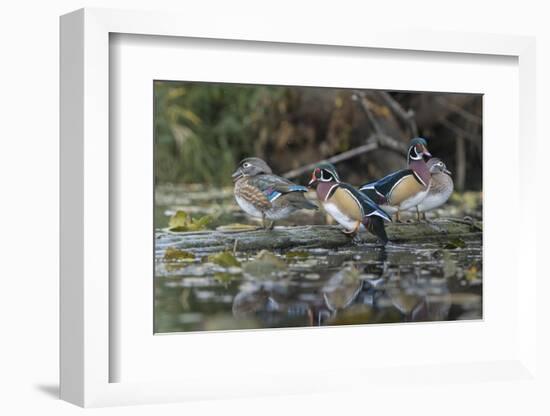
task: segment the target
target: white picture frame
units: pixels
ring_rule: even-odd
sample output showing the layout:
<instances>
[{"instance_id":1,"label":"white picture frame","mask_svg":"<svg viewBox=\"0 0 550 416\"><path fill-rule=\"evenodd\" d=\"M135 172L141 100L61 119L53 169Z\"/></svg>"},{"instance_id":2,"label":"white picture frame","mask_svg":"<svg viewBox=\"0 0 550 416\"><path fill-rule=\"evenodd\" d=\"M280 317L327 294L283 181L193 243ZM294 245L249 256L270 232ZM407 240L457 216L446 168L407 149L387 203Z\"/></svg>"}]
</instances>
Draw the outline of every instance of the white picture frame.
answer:
<instances>
[{"instance_id":1,"label":"white picture frame","mask_svg":"<svg viewBox=\"0 0 550 416\"><path fill-rule=\"evenodd\" d=\"M470 55L472 60L484 55L506 56L517 59L519 91L518 138L524 148L535 149L535 41L529 37L464 33L436 33L425 31L408 32L393 28L351 28L346 32L328 34L320 27L304 32L290 26L283 31L276 25L235 25L222 19L208 26L200 19L184 19L177 14L97 9L83 9L61 17L61 357L61 398L81 406L98 406L178 401L202 398L329 392L392 381L396 378L424 383L445 380L439 376L446 373L459 380L475 382L486 380L536 380L536 321L529 318L536 315L535 295L537 274L534 250L529 250L526 242L536 241L536 228L527 226L527 215L520 216L517 234L517 264L522 264L522 284L515 293L519 324L512 337L518 344L494 361L484 359L461 362L419 363L414 367L362 366L353 369L346 365L319 372L305 370L268 372L269 380L250 380L225 371L215 381L198 375L155 381L113 381L113 367L120 358L112 347L113 327L111 313L117 309L112 294L117 291L109 277L116 261L110 257L110 229L113 225L110 172L117 171L110 156L110 35L119 34L277 43L283 49L288 45L329 45L334 48L348 48ZM534 204L536 183L525 176L529 156L518 146L518 208L524 213ZM280 337L282 332L261 331L254 338ZM334 336L331 332L317 332L306 335L326 339ZM229 334L215 334L217 344ZM334 382L323 382L320 373ZM362 328L340 330L357 332ZM303 337L302 333L294 332L296 337Z\"/></svg>"}]
</instances>

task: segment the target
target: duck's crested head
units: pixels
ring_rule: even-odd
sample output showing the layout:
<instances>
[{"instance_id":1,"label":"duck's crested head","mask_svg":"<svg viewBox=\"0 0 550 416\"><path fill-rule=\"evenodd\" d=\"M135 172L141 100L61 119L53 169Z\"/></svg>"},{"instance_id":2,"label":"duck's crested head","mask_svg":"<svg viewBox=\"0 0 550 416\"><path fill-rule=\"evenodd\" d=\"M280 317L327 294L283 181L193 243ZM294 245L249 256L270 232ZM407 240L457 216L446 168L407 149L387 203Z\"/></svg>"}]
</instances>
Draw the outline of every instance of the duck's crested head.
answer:
<instances>
[{"instance_id":1,"label":"duck's crested head","mask_svg":"<svg viewBox=\"0 0 550 416\"><path fill-rule=\"evenodd\" d=\"M232 177L235 181L244 176L255 176L261 174L271 174L272 170L267 163L263 160L259 158L255 157L250 157L244 159L240 162L236 171L232 175Z\"/></svg>"},{"instance_id":2,"label":"duck's crested head","mask_svg":"<svg viewBox=\"0 0 550 416\"><path fill-rule=\"evenodd\" d=\"M421 160L425 157L431 158L430 152L428 151L427 144L427 140L421 137L416 137L411 140L409 144L408 152L408 156L409 160Z\"/></svg>"},{"instance_id":3,"label":"duck's crested head","mask_svg":"<svg viewBox=\"0 0 550 416\"><path fill-rule=\"evenodd\" d=\"M320 182L340 182L339 176L335 167L332 163L326 162L320 162L314 169L312 173L311 179L307 185L311 187Z\"/></svg>"}]
</instances>

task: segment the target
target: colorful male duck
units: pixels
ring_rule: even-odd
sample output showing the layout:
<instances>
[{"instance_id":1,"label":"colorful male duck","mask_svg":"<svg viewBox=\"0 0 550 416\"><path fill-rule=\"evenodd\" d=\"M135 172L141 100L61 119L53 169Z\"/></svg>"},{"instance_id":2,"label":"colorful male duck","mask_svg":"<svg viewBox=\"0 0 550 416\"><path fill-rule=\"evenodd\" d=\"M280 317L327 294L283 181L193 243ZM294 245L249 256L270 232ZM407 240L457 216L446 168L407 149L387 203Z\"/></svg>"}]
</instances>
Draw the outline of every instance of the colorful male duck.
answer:
<instances>
[{"instance_id":1,"label":"colorful male duck","mask_svg":"<svg viewBox=\"0 0 550 416\"><path fill-rule=\"evenodd\" d=\"M304 195L308 190L305 186L297 185L286 179L273 174L271 169L261 158L246 158L239 163L239 167L232 175L235 184L234 193L236 200L241 209L251 216L262 219L263 228L273 229L274 222L285 218L297 210L302 209L318 209L316 205L306 199ZM267 226L266 220L272 223Z\"/></svg>"},{"instance_id":2,"label":"colorful male duck","mask_svg":"<svg viewBox=\"0 0 550 416\"><path fill-rule=\"evenodd\" d=\"M400 221L399 215L400 211L407 210L416 206L426 197L429 191L431 182L431 174L424 160L424 156L431 157L427 149L427 141L423 138L415 138L411 140L408 151L408 169L404 169L390 174L376 181L361 186L359 190L369 197L383 209L392 214L396 213L396 221Z\"/></svg>"},{"instance_id":3,"label":"colorful male duck","mask_svg":"<svg viewBox=\"0 0 550 416\"><path fill-rule=\"evenodd\" d=\"M314 170L308 186L316 188L317 197L328 214L344 227L345 233L353 236L361 230L367 230L378 237L385 245L388 240L385 230L384 221L391 221L390 216L379 207L367 196L358 191L352 186L346 183L341 182L334 166L329 163L321 163Z\"/></svg>"},{"instance_id":4,"label":"colorful male duck","mask_svg":"<svg viewBox=\"0 0 550 416\"><path fill-rule=\"evenodd\" d=\"M447 168L444 162L437 158L431 158L426 163L431 175L431 185L427 195L416 207L418 220L420 221L422 212L423 219L427 221L426 212L439 207L447 201L451 195L454 189L454 185L451 173Z\"/></svg>"}]
</instances>

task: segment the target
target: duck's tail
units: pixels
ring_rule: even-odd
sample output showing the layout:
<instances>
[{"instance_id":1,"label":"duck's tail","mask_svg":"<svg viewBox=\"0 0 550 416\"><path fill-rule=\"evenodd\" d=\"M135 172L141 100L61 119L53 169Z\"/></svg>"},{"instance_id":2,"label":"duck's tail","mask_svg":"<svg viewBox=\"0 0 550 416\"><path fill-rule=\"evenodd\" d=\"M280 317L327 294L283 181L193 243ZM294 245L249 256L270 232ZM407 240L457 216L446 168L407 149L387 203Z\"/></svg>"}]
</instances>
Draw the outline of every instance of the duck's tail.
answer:
<instances>
[{"instance_id":1,"label":"duck's tail","mask_svg":"<svg viewBox=\"0 0 550 416\"><path fill-rule=\"evenodd\" d=\"M384 245L387 245L388 239L385 228L384 221L381 217L377 216L370 216L365 218L364 224L367 230L379 238Z\"/></svg>"}]
</instances>

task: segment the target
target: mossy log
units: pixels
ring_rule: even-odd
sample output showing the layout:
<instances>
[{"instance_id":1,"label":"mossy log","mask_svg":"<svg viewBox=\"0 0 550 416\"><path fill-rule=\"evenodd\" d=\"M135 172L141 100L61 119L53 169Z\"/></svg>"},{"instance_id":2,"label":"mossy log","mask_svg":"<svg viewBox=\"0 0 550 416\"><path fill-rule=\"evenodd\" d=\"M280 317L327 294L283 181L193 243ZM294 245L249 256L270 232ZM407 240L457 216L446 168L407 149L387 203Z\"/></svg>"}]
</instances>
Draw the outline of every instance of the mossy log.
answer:
<instances>
[{"instance_id":1,"label":"mossy log","mask_svg":"<svg viewBox=\"0 0 550 416\"><path fill-rule=\"evenodd\" d=\"M194 232L175 232L161 231L156 233L156 252L163 252L168 246L191 252L217 252L225 250L251 251L264 249L273 250L280 250L296 248L324 248L328 249L352 245L356 243L348 236L344 234L339 226L327 225L306 225L308 226L276 227L272 230L220 231L213 230ZM481 239L481 223L454 219L447 219L426 223L392 223L385 226L391 244L411 242L448 241L455 238L470 239ZM359 235L361 243L377 243L376 237L369 233L364 232Z\"/></svg>"}]
</instances>

